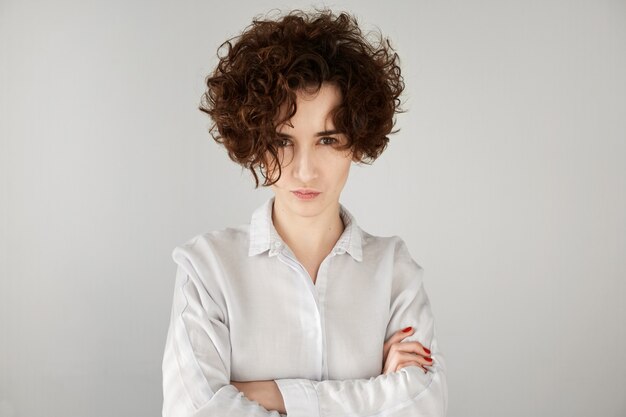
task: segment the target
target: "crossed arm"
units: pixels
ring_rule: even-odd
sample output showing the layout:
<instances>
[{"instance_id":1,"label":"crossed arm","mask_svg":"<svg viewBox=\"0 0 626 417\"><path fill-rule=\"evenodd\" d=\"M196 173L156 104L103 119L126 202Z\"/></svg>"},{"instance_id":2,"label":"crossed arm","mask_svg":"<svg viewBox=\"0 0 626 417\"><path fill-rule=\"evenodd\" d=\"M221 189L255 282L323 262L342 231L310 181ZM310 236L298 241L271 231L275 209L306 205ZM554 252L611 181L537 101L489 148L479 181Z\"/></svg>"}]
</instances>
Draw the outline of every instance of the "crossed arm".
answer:
<instances>
[{"instance_id":1,"label":"crossed arm","mask_svg":"<svg viewBox=\"0 0 626 417\"><path fill-rule=\"evenodd\" d=\"M274 380L264 380L260 381L251 381L245 382L229 381L233 385L249 399L258 402L263 407L268 410L275 410L282 414L286 414L284 400L278 386Z\"/></svg>"},{"instance_id":2,"label":"crossed arm","mask_svg":"<svg viewBox=\"0 0 626 417\"><path fill-rule=\"evenodd\" d=\"M388 339L383 346L383 373L395 372L406 366L417 365L421 367L425 373L429 371L429 367L433 364L430 355L430 350L426 348L418 342L408 342L404 343L404 339L413 334L415 330L411 326L397 332ZM282 414L286 414L285 403L279 387L275 380L241 381L232 381L231 379L230 384L234 386L249 399L257 402L263 407L268 410L275 410Z\"/></svg>"},{"instance_id":3,"label":"crossed arm","mask_svg":"<svg viewBox=\"0 0 626 417\"><path fill-rule=\"evenodd\" d=\"M405 246L398 248L398 255L406 258L401 262L397 262L390 306L390 316L385 341L397 330L410 325L417 331L403 340L419 342L430 348L433 362L430 372L426 373L419 366L408 366L399 370L367 379L327 380L317 381L300 378L244 382L230 381L230 338L222 310L208 292L191 263L180 256L176 259L179 264L174 302L163 362L163 417L206 417L216 415L263 417L326 417L348 415L355 416L402 417L427 416L445 417L447 410L447 390L444 358L438 348L430 305L422 283L422 270L408 255Z\"/></svg>"}]
</instances>

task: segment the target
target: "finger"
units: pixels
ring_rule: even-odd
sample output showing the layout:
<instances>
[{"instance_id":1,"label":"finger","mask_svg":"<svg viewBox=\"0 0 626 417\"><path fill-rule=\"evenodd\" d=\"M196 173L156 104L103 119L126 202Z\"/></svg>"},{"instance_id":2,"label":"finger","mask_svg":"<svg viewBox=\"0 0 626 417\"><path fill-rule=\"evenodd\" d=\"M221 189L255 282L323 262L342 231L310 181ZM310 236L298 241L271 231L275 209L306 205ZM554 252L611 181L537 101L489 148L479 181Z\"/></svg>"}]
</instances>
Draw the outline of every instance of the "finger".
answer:
<instances>
[{"instance_id":1,"label":"finger","mask_svg":"<svg viewBox=\"0 0 626 417\"><path fill-rule=\"evenodd\" d=\"M409 326L405 328L397 331L390 336L385 343L385 345L391 345L398 342L411 335L415 332L415 328L411 326Z\"/></svg>"},{"instance_id":2,"label":"finger","mask_svg":"<svg viewBox=\"0 0 626 417\"><path fill-rule=\"evenodd\" d=\"M416 366L420 368L424 373L428 373L428 369L423 366L419 363L414 361L407 361L409 362L404 362L397 366L396 371L398 371L403 368L409 366Z\"/></svg>"},{"instance_id":3,"label":"finger","mask_svg":"<svg viewBox=\"0 0 626 417\"><path fill-rule=\"evenodd\" d=\"M398 356L394 356L389 362L385 370L385 373L390 373L395 372L399 370L404 367L412 365L419 367L424 373L428 372L426 365L419 362L417 355L407 357L405 356L401 358Z\"/></svg>"},{"instance_id":4,"label":"finger","mask_svg":"<svg viewBox=\"0 0 626 417\"><path fill-rule=\"evenodd\" d=\"M408 361L417 362L421 365L425 365L429 366L432 365L432 358L426 358L422 356L413 353L403 352L398 352L395 357L398 363L402 363Z\"/></svg>"},{"instance_id":5,"label":"finger","mask_svg":"<svg viewBox=\"0 0 626 417\"><path fill-rule=\"evenodd\" d=\"M400 362L400 358L398 354L399 353L392 352L387 358L386 362L384 364L384 372L382 372L386 374L389 373L394 372Z\"/></svg>"},{"instance_id":6,"label":"finger","mask_svg":"<svg viewBox=\"0 0 626 417\"><path fill-rule=\"evenodd\" d=\"M398 342L415 333L415 328L412 326L408 326L403 329L397 331L394 335L394 339Z\"/></svg>"},{"instance_id":7,"label":"finger","mask_svg":"<svg viewBox=\"0 0 626 417\"><path fill-rule=\"evenodd\" d=\"M421 356L411 352L397 351L392 351L383 366L384 370L383 374L384 373L389 373L394 372L401 363L408 362L415 362L419 366L423 366L430 365L432 362Z\"/></svg>"},{"instance_id":8,"label":"finger","mask_svg":"<svg viewBox=\"0 0 626 417\"><path fill-rule=\"evenodd\" d=\"M396 371L409 366L415 366L419 368L424 372L427 372L426 368L422 365L419 363L415 361L410 361L406 362L403 362L398 365L396 369Z\"/></svg>"},{"instance_id":9,"label":"finger","mask_svg":"<svg viewBox=\"0 0 626 417\"><path fill-rule=\"evenodd\" d=\"M411 326L408 326L403 329L397 331L390 336L385 342L383 346L383 357L386 358L390 349L393 344L401 342L407 337L411 335L415 332L415 328Z\"/></svg>"},{"instance_id":10,"label":"finger","mask_svg":"<svg viewBox=\"0 0 626 417\"><path fill-rule=\"evenodd\" d=\"M417 342L398 342L393 348L397 351L413 352L417 354L421 355L425 357L430 357L431 353L429 349L425 348L421 343Z\"/></svg>"}]
</instances>

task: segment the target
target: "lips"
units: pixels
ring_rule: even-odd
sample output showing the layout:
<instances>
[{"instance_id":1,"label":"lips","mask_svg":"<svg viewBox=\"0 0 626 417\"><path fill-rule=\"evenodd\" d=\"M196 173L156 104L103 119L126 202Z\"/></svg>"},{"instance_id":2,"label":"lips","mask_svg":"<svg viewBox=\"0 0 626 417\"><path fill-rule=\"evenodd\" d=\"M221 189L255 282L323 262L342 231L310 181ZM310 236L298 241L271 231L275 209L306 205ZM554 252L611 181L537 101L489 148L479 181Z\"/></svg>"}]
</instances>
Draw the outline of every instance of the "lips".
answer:
<instances>
[{"instance_id":1,"label":"lips","mask_svg":"<svg viewBox=\"0 0 626 417\"><path fill-rule=\"evenodd\" d=\"M313 189L295 189L297 190L293 190L292 192L300 194L317 194L321 193Z\"/></svg>"},{"instance_id":2,"label":"lips","mask_svg":"<svg viewBox=\"0 0 626 417\"><path fill-rule=\"evenodd\" d=\"M317 197L320 193L321 192L306 191L302 191L297 190L292 192L298 199L303 200L311 200Z\"/></svg>"}]
</instances>

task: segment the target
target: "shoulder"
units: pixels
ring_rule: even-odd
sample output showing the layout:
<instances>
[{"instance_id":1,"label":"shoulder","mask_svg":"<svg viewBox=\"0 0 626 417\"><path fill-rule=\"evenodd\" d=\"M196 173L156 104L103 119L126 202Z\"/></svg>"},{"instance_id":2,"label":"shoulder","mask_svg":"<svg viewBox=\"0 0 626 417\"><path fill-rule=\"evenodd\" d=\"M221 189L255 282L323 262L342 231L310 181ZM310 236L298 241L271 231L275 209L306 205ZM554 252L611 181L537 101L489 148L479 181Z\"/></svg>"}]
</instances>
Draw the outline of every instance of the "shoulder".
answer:
<instances>
[{"instance_id":1,"label":"shoulder","mask_svg":"<svg viewBox=\"0 0 626 417\"><path fill-rule=\"evenodd\" d=\"M365 255L372 263L377 268L384 267L387 271L386 275L390 280L392 287L392 292L395 293L405 290L409 290L412 292L417 292L423 282L424 276L424 271L420 264L415 260L411 254L407 244L404 239L397 235L382 237L368 234L364 241L369 241L364 246Z\"/></svg>"},{"instance_id":2,"label":"shoulder","mask_svg":"<svg viewBox=\"0 0 626 417\"><path fill-rule=\"evenodd\" d=\"M191 263L195 268L202 264L208 265L221 262L220 259L227 257L235 258L238 256L246 254L249 240L249 224L241 224L236 226L210 231L200 234L194 236L174 247L171 254L174 261L181 265Z\"/></svg>"},{"instance_id":3,"label":"shoulder","mask_svg":"<svg viewBox=\"0 0 626 417\"><path fill-rule=\"evenodd\" d=\"M377 236L364 231L361 228L362 242L364 251L366 251L370 257L377 257L376 254L379 254L393 261L394 265L405 263L414 264L421 269L421 268L413 258L406 243L403 238L397 235L387 236Z\"/></svg>"}]
</instances>

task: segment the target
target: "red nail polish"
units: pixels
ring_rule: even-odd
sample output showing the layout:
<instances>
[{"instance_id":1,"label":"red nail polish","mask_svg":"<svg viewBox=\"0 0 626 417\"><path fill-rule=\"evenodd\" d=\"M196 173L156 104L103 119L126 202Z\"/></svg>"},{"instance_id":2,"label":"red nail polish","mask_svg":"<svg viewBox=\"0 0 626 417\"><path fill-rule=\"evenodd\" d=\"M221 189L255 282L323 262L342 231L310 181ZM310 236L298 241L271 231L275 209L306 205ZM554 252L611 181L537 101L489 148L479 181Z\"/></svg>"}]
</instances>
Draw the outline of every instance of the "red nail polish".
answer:
<instances>
[{"instance_id":1,"label":"red nail polish","mask_svg":"<svg viewBox=\"0 0 626 417\"><path fill-rule=\"evenodd\" d=\"M413 327L409 326L402 330L402 332L409 332L412 328Z\"/></svg>"},{"instance_id":2,"label":"red nail polish","mask_svg":"<svg viewBox=\"0 0 626 417\"><path fill-rule=\"evenodd\" d=\"M426 357L425 359L428 361L432 362L432 358Z\"/></svg>"},{"instance_id":3,"label":"red nail polish","mask_svg":"<svg viewBox=\"0 0 626 417\"><path fill-rule=\"evenodd\" d=\"M424 351L428 354L432 353L431 352L430 350L424 347Z\"/></svg>"}]
</instances>

